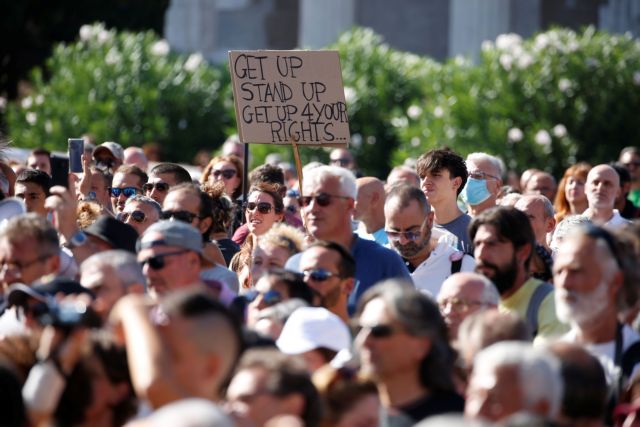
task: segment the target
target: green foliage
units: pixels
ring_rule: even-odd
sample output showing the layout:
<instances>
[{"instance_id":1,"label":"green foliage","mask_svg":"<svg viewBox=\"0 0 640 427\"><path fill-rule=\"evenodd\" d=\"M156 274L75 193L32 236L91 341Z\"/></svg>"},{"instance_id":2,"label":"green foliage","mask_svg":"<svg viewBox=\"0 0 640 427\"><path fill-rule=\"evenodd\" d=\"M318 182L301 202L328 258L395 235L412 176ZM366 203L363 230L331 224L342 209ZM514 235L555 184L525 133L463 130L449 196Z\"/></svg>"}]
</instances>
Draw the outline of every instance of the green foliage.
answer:
<instances>
[{"instance_id":1,"label":"green foliage","mask_svg":"<svg viewBox=\"0 0 640 427\"><path fill-rule=\"evenodd\" d=\"M461 58L452 59L429 75L427 85L406 114L407 120L400 133L404 145L394 154L395 161L410 156L417 157L427 149L439 145L447 145L464 155L474 151L486 151L501 156L512 169L520 170L535 166L558 175L570 164L582 159L597 163L614 160L623 146L637 144L640 139L640 128L636 124L640 103L640 43L627 35L616 36L586 28L581 34L568 30L553 29L525 41L515 34L500 35L494 43L484 42L480 63L476 66Z\"/></svg>"},{"instance_id":2,"label":"green foliage","mask_svg":"<svg viewBox=\"0 0 640 427\"><path fill-rule=\"evenodd\" d=\"M171 53L165 40L160 40L151 32L140 33L116 32L99 25L81 27L79 41L69 45L57 45L46 65L51 77L46 82L39 68L32 73L33 94L10 106L7 119L11 137L17 146L33 147L42 146L52 149L64 149L67 138L89 133L95 136L97 141L114 140L125 146L141 144L148 141L159 142L167 158L183 161L190 160L197 150L204 147L216 147L223 139L232 118L224 112L223 94L228 83L227 71L208 65L198 53L187 57Z\"/></svg>"}]
</instances>

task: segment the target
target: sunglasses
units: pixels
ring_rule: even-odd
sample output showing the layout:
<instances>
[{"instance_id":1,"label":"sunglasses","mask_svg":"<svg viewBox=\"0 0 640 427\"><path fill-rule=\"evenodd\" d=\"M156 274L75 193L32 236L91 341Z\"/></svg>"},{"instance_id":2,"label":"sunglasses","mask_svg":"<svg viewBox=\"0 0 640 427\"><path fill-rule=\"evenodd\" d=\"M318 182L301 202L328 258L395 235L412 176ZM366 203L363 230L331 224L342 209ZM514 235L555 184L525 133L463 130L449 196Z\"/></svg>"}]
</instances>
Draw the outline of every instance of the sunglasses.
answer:
<instances>
[{"instance_id":1,"label":"sunglasses","mask_svg":"<svg viewBox=\"0 0 640 427\"><path fill-rule=\"evenodd\" d=\"M476 301L454 298L445 299L439 302L439 306L442 312L449 308L451 312L460 313L466 312L473 306L479 305L483 305L485 303L481 301Z\"/></svg>"},{"instance_id":2,"label":"sunglasses","mask_svg":"<svg viewBox=\"0 0 640 427\"><path fill-rule=\"evenodd\" d=\"M146 219L146 215L143 211L136 210L132 212L125 212L119 213L116 217L119 221L123 222L127 222L130 217L132 221L133 221L137 223L143 223Z\"/></svg>"},{"instance_id":3,"label":"sunglasses","mask_svg":"<svg viewBox=\"0 0 640 427\"><path fill-rule=\"evenodd\" d=\"M168 191L169 187L170 187L168 183L162 182L158 182L156 183L147 183L143 184L142 188L144 192L151 192L154 188L158 191L160 192L164 192Z\"/></svg>"},{"instance_id":4,"label":"sunglasses","mask_svg":"<svg viewBox=\"0 0 640 427\"><path fill-rule=\"evenodd\" d=\"M168 211L166 210L162 212L161 218L165 220L174 219L179 221L188 223L192 223L193 221L198 215L185 210L175 211Z\"/></svg>"},{"instance_id":5,"label":"sunglasses","mask_svg":"<svg viewBox=\"0 0 640 427\"><path fill-rule=\"evenodd\" d=\"M267 306L272 306L279 303L283 300L282 296L279 291L274 290L270 290L266 292L260 292L256 290L253 290L245 294L245 298L248 302L252 302L256 300L258 296L262 295L262 302Z\"/></svg>"},{"instance_id":6,"label":"sunglasses","mask_svg":"<svg viewBox=\"0 0 640 427\"><path fill-rule=\"evenodd\" d=\"M421 235L421 230L415 231L400 231L384 230L387 236L390 241L399 241L403 236L406 241L414 241L418 240Z\"/></svg>"},{"instance_id":7,"label":"sunglasses","mask_svg":"<svg viewBox=\"0 0 640 427\"><path fill-rule=\"evenodd\" d=\"M302 272L305 280L310 279L317 282L323 282L334 276L339 276L335 273L333 273L324 269L315 269L311 270L306 270Z\"/></svg>"},{"instance_id":8,"label":"sunglasses","mask_svg":"<svg viewBox=\"0 0 640 427\"><path fill-rule=\"evenodd\" d=\"M343 167L350 164L351 163L351 159L347 158L340 158L336 159L332 159L330 164L342 166Z\"/></svg>"},{"instance_id":9,"label":"sunglasses","mask_svg":"<svg viewBox=\"0 0 640 427\"><path fill-rule=\"evenodd\" d=\"M217 179L221 176L225 179L229 179L233 178L236 174L236 171L233 169L226 169L224 170L214 170L210 173L214 176L213 177Z\"/></svg>"},{"instance_id":10,"label":"sunglasses","mask_svg":"<svg viewBox=\"0 0 640 427\"><path fill-rule=\"evenodd\" d=\"M368 330L370 336L374 338L381 339L390 337L396 333L398 329L390 325L386 324L379 324L371 326L365 326L359 325L358 328L360 330Z\"/></svg>"},{"instance_id":11,"label":"sunglasses","mask_svg":"<svg viewBox=\"0 0 640 427\"><path fill-rule=\"evenodd\" d=\"M143 261L139 262L142 268L147 263L151 269L155 270L159 270L165 267L166 264L165 257L180 255L189 251L187 250L180 250L182 251L171 252L157 255L150 257Z\"/></svg>"},{"instance_id":12,"label":"sunglasses","mask_svg":"<svg viewBox=\"0 0 640 427\"><path fill-rule=\"evenodd\" d=\"M306 207L312 203L313 199L320 207L325 207L331 204L332 197L333 198L350 199L350 197L344 196L332 195L325 193L320 193L314 196L302 196L298 198L298 202L301 207Z\"/></svg>"},{"instance_id":13,"label":"sunglasses","mask_svg":"<svg viewBox=\"0 0 640 427\"><path fill-rule=\"evenodd\" d=\"M245 209L250 212L254 212L257 209L260 213L264 214L268 214L273 209L272 205L266 202L261 202L257 203L251 202L249 202L245 204Z\"/></svg>"},{"instance_id":14,"label":"sunglasses","mask_svg":"<svg viewBox=\"0 0 640 427\"><path fill-rule=\"evenodd\" d=\"M120 196L122 193L127 198L131 197L135 195L139 192L139 189L132 187L116 188L110 187L109 190L111 196L116 198Z\"/></svg>"}]
</instances>

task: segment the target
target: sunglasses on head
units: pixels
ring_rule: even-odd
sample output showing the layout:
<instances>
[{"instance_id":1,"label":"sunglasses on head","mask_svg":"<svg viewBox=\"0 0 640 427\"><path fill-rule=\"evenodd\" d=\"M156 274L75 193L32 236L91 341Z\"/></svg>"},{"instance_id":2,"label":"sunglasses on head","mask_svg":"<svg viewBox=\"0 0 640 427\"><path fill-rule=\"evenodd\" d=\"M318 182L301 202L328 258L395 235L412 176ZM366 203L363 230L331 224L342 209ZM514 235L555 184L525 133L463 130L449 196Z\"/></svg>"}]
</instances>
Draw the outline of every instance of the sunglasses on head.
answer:
<instances>
[{"instance_id":1,"label":"sunglasses on head","mask_svg":"<svg viewBox=\"0 0 640 427\"><path fill-rule=\"evenodd\" d=\"M230 179L236 175L236 171L233 169L227 169L223 170L213 170L211 174L213 175L213 177L217 179L221 176L225 179Z\"/></svg>"},{"instance_id":2,"label":"sunglasses on head","mask_svg":"<svg viewBox=\"0 0 640 427\"><path fill-rule=\"evenodd\" d=\"M140 262L141 267L144 267L145 264L148 264L151 269L155 270L159 270L165 267L166 264L165 257L180 255L189 251L187 250L180 250L182 251L171 252L157 255L150 257L145 260Z\"/></svg>"},{"instance_id":3,"label":"sunglasses on head","mask_svg":"<svg viewBox=\"0 0 640 427\"><path fill-rule=\"evenodd\" d=\"M393 335L398 331L397 328L387 324L379 324L371 326L365 326L359 325L357 329L363 330L367 330L371 337L380 339L385 338L391 337Z\"/></svg>"},{"instance_id":4,"label":"sunglasses on head","mask_svg":"<svg viewBox=\"0 0 640 427\"><path fill-rule=\"evenodd\" d=\"M305 207L311 204L314 199L319 206L324 207L328 206L331 202L332 198L349 199L351 197L344 196L332 195L325 193L320 193L314 196L302 196L298 198L298 202L301 207Z\"/></svg>"},{"instance_id":5,"label":"sunglasses on head","mask_svg":"<svg viewBox=\"0 0 640 427\"><path fill-rule=\"evenodd\" d=\"M162 182L159 182L155 183L147 183L143 184L142 188L144 192L150 192L155 188L157 191L164 192L168 191L169 187L170 187L168 183Z\"/></svg>"},{"instance_id":6,"label":"sunglasses on head","mask_svg":"<svg viewBox=\"0 0 640 427\"><path fill-rule=\"evenodd\" d=\"M126 223L130 217L134 222L140 223L143 223L146 219L146 215L143 211L136 210L132 212L123 212L118 214L116 218L120 221Z\"/></svg>"},{"instance_id":7,"label":"sunglasses on head","mask_svg":"<svg viewBox=\"0 0 640 427\"><path fill-rule=\"evenodd\" d=\"M170 211L166 210L162 212L162 219L168 220L173 219L184 222L189 223L193 222L193 221L198 215L185 210L175 211Z\"/></svg>"},{"instance_id":8,"label":"sunglasses on head","mask_svg":"<svg viewBox=\"0 0 640 427\"><path fill-rule=\"evenodd\" d=\"M264 214L268 214L273 208L271 204L266 202L261 202L257 203L251 202L249 202L245 204L245 209L250 212L252 212L256 210L257 209L260 213Z\"/></svg>"},{"instance_id":9,"label":"sunglasses on head","mask_svg":"<svg viewBox=\"0 0 640 427\"><path fill-rule=\"evenodd\" d=\"M311 270L306 270L302 272L305 280L310 279L317 282L323 282L334 276L339 276L335 273L333 273L324 269L315 269Z\"/></svg>"},{"instance_id":10,"label":"sunglasses on head","mask_svg":"<svg viewBox=\"0 0 640 427\"><path fill-rule=\"evenodd\" d=\"M283 299L281 293L275 290L270 290L266 292L260 292L256 290L253 290L245 294L245 298L248 302L252 302L256 300L258 296L262 295L262 302L267 306L272 306L278 303L282 302Z\"/></svg>"},{"instance_id":11,"label":"sunglasses on head","mask_svg":"<svg viewBox=\"0 0 640 427\"><path fill-rule=\"evenodd\" d=\"M110 187L109 190L111 196L116 198L120 196L121 194L125 194L123 195L128 198L133 196L137 194L139 190L137 188L133 187L116 188Z\"/></svg>"}]
</instances>

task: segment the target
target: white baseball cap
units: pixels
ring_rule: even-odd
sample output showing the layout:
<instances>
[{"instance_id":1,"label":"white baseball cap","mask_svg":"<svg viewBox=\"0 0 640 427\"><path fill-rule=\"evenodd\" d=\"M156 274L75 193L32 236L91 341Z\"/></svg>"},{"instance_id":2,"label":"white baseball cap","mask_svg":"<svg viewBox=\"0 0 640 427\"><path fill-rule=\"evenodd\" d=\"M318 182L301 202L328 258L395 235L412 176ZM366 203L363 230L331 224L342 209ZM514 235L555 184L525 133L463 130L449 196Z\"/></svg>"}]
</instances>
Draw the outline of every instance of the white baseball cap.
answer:
<instances>
[{"instance_id":1,"label":"white baseball cap","mask_svg":"<svg viewBox=\"0 0 640 427\"><path fill-rule=\"evenodd\" d=\"M351 335L347 326L337 315L322 307L301 307L294 311L286 322L276 343L279 350L286 354L301 354L322 347L341 353L348 352L351 346Z\"/></svg>"}]
</instances>

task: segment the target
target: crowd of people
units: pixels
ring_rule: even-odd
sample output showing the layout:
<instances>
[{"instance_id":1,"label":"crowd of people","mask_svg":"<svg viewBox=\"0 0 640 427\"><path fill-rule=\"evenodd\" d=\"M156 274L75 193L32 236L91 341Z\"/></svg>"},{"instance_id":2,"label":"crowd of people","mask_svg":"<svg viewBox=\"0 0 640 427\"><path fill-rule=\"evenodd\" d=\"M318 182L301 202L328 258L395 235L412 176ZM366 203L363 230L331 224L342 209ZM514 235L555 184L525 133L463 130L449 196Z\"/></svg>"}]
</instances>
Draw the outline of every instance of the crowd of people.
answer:
<instances>
[{"instance_id":1,"label":"crowd of people","mask_svg":"<svg viewBox=\"0 0 640 427\"><path fill-rule=\"evenodd\" d=\"M85 147L82 173L68 173L66 186L53 185L50 152L33 149L26 163L0 161L0 282L3 286L0 320L0 424L8 426L239 426L375 427L380 426L640 426L640 148L628 147L610 164L575 163L559 180L543 170L507 171L500 157L478 151L464 158L448 148L435 149L392 169L386 179L361 174L348 148L333 149L329 164L307 163L300 181L293 166L272 159L250 171L244 196L244 146L230 139L197 175L175 163L148 161L143 150L110 142Z\"/></svg>"}]
</instances>

